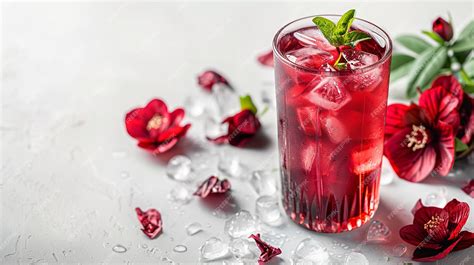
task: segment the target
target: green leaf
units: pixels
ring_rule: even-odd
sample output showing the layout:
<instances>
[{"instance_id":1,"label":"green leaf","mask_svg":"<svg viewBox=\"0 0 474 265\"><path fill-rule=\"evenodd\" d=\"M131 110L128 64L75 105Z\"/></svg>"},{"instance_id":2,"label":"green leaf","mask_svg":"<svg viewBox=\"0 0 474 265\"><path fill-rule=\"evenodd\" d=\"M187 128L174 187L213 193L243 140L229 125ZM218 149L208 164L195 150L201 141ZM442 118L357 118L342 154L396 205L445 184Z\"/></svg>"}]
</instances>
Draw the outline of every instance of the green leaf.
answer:
<instances>
[{"instance_id":1,"label":"green leaf","mask_svg":"<svg viewBox=\"0 0 474 265\"><path fill-rule=\"evenodd\" d=\"M456 41L452 46L452 50L455 52L460 52L469 51L474 49L474 39L467 38L460 41Z\"/></svg>"},{"instance_id":2,"label":"green leaf","mask_svg":"<svg viewBox=\"0 0 474 265\"><path fill-rule=\"evenodd\" d=\"M474 58L471 58L471 59L464 63L463 68L469 77L474 77Z\"/></svg>"},{"instance_id":3,"label":"green leaf","mask_svg":"<svg viewBox=\"0 0 474 265\"><path fill-rule=\"evenodd\" d=\"M445 41L437 34L435 32L429 31L422 31L423 35L424 34L433 40L442 45L444 45Z\"/></svg>"},{"instance_id":4,"label":"green leaf","mask_svg":"<svg viewBox=\"0 0 474 265\"><path fill-rule=\"evenodd\" d=\"M456 136L455 141L455 151L457 152L461 152L467 150L469 147L458 138Z\"/></svg>"},{"instance_id":5,"label":"green leaf","mask_svg":"<svg viewBox=\"0 0 474 265\"><path fill-rule=\"evenodd\" d=\"M390 82L394 82L400 79L401 78L405 77L409 74L411 69L413 66L414 62L412 61L413 62L409 62L393 70L391 70L390 75Z\"/></svg>"},{"instance_id":6,"label":"green leaf","mask_svg":"<svg viewBox=\"0 0 474 265\"><path fill-rule=\"evenodd\" d=\"M253 113L255 114L257 113L257 109L252 100L249 94L245 96L241 96L240 99L241 110L249 110Z\"/></svg>"},{"instance_id":7,"label":"green leaf","mask_svg":"<svg viewBox=\"0 0 474 265\"><path fill-rule=\"evenodd\" d=\"M398 37L394 40L396 41L408 49L418 54L419 54L431 47L432 47L432 45L419 37L418 37L414 35L402 35Z\"/></svg>"},{"instance_id":8,"label":"green leaf","mask_svg":"<svg viewBox=\"0 0 474 265\"><path fill-rule=\"evenodd\" d=\"M409 55L397 53L394 53L392 56L391 67L391 71L392 71L406 64L415 60L415 58Z\"/></svg>"},{"instance_id":9,"label":"green leaf","mask_svg":"<svg viewBox=\"0 0 474 265\"><path fill-rule=\"evenodd\" d=\"M341 35L345 35L348 31L353 21L355 13L355 11L353 8L342 15L339 20L333 33L333 34L343 36Z\"/></svg>"},{"instance_id":10,"label":"green leaf","mask_svg":"<svg viewBox=\"0 0 474 265\"><path fill-rule=\"evenodd\" d=\"M472 94L474 93L474 85L468 84L463 84L462 86L464 91L467 93Z\"/></svg>"},{"instance_id":11,"label":"green leaf","mask_svg":"<svg viewBox=\"0 0 474 265\"><path fill-rule=\"evenodd\" d=\"M474 39L474 20L472 20L466 25L460 33L457 39L457 41L461 41L465 39Z\"/></svg>"},{"instance_id":12,"label":"green leaf","mask_svg":"<svg viewBox=\"0 0 474 265\"><path fill-rule=\"evenodd\" d=\"M365 32L359 31L354 30L347 33L344 37L344 43L347 44L348 44L353 47L357 45L358 42L371 39L371 36Z\"/></svg>"},{"instance_id":13,"label":"green leaf","mask_svg":"<svg viewBox=\"0 0 474 265\"><path fill-rule=\"evenodd\" d=\"M416 59L412 70L411 71L410 77L407 89L407 97L411 98L415 96L418 86L422 89L438 74L440 70L443 66L447 59L447 48L444 46L434 48L430 49L424 52Z\"/></svg>"},{"instance_id":14,"label":"green leaf","mask_svg":"<svg viewBox=\"0 0 474 265\"><path fill-rule=\"evenodd\" d=\"M333 45L332 38L334 30L336 26L332 21L326 18L322 17L316 17L311 21L316 24L326 39Z\"/></svg>"}]
</instances>

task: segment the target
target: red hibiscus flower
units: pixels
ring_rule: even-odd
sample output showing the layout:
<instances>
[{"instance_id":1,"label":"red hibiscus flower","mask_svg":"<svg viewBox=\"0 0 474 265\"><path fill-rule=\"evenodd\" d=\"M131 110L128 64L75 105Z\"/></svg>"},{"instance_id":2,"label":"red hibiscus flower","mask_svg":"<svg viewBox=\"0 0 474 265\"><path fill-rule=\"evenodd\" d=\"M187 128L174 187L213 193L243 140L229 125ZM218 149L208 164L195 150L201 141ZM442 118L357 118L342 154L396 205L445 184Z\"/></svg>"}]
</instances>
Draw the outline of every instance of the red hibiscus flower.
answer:
<instances>
[{"instance_id":1,"label":"red hibiscus flower","mask_svg":"<svg viewBox=\"0 0 474 265\"><path fill-rule=\"evenodd\" d=\"M155 239L162 230L162 221L160 212L154 209L150 209L145 212L143 212L138 206L135 210L139 221L142 225L142 229L143 233L151 239Z\"/></svg>"},{"instance_id":2,"label":"red hibiscus flower","mask_svg":"<svg viewBox=\"0 0 474 265\"><path fill-rule=\"evenodd\" d=\"M143 108L136 108L126 114L125 123L128 134L138 140L138 146L155 154L159 154L167 151L177 144L180 138L184 136L191 125L189 124L182 126L180 124L185 114L184 110L180 108L168 113L168 109L165 103L159 99L153 99Z\"/></svg>"},{"instance_id":3,"label":"red hibiscus flower","mask_svg":"<svg viewBox=\"0 0 474 265\"><path fill-rule=\"evenodd\" d=\"M444 41L449 41L452 39L453 35L453 29L450 23L449 23L442 18L440 17L438 17L433 23L432 27L433 31L439 35Z\"/></svg>"},{"instance_id":4,"label":"red hibiscus flower","mask_svg":"<svg viewBox=\"0 0 474 265\"><path fill-rule=\"evenodd\" d=\"M222 84L228 86L230 89L231 87L229 83L223 76L216 72L211 70L206 70L208 71L205 71L199 75L198 76L198 83L201 87L207 91L212 91L213 86L217 84Z\"/></svg>"},{"instance_id":5,"label":"red hibiscus flower","mask_svg":"<svg viewBox=\"0 0 474 265\"><path fill-rule=\"evenodd\" d=\"M213 139L208 137L206 138L214 143L221 144L228 143L234 146L243 147L257 132L261 126L260 122L256 116L252 111L245 109L234 115L223 120L222 123L228 123L228 127L227 134L218 137Z\"/></svg>"},{"instance_id":6,"label":"red hibiscus flower","mask_svg":"<svg viewBox=\"0 0 474 265\"><path fill-rule=\"evenodd\" d=\"M270 260L274 257L281 254L282 252L280 248L276 248L261 240L260 235L261 234L255 234L257 235L252 234L252 235L248 237L251 238L255 240L257 246L261 252L261 254L258 259L259 263L260 264L266 262Z\"/></svg>"},{"instance_id":7,"label":"red hibiscus flower","mask_svg":"<svg viewBox=\"0 0 474 265\"><path fill-rule=\"evenodd\" d=\"M400 231L400 235L403 240L413 245L417 246L413 254L413 260L423 262L429 262L438 260L444 258L452 251L456 251L468 248L474 244L474 233L466 231L461 231L468 218L470 209L468 204L454 199L443 208L421 206L415 213L413 224L402 227Z\"/></svg>"},{"instance_id":8,"label":"red hibiscus flower","mask_svg":"<svg viewBox=\"0 0 474 265\"><path fill-rule=\"evenodd\" d=\"M265 66L273 67L274 65L273 50L268 51L258 56L257 59L260 63L261 64Z\"/></svg>"},{"instance_id":9,"label":"red hibiscus flower","mask_svg":"<svg viewBox=\"0 0 474 265\"><path fill-rule=\"evenodd\" d=\"M194 194L194 195L198 196L202 198L205 198L211 194L221 194L225 193L229 190L230 190L231 186L230 182L226 179L222 180L220 180L215 176L211 176L200 185Z\"/></svg>"},{"instance_id":10,"label":"red hibiscus flower","mask_svg":"<svg viewBox=\"0 0 474 265\"><path fill-rule=\"evenodd\" d=\"M460 106L462 95L460 92L455 93L446 88L445 82L447 77L442 79L438 79L434 82L432 87L424 92L420 95L419 105L413 104L409 106L401 104L391 104L387 109L386 127L385 134L384 154L388 159L397 175L404 179L414 182L418 182L424 179L434 170L437 174L444 176L448 174L454 163L454 154L455 146L454 141L456 133L460 123L458 110Z\"/></svg>"}]
</instances>

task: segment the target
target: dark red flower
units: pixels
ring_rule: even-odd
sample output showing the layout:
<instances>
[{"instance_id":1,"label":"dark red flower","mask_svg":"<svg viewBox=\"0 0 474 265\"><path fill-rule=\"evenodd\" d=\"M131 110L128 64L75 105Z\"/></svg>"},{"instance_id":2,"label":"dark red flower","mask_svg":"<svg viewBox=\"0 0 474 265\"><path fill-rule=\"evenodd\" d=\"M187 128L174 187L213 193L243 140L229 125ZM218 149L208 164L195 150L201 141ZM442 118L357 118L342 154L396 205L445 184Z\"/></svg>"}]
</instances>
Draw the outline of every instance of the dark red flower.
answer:
<instances>
[{"instance_id":1,"label":"dark red flower","mask_svg":"<svg viewBox=\"0 0 474 265\"><path fill-rule=\"evenodd\" d=\"M452 126L444 122L440 121L436 124L434 119L426 109L414 104L408 106L400 104L392 104L387 108L386 129L384 148L384 155L387 157L398 176L409 181L416 182L422 181L434 170L439 174L443 176L448 174L454 162L454 136Z\"/></svg>"},{"instance_id":2,"label":"dark red flower","mask_svg":"<svg viewBox=\"0 0 474 265\"><path fill-rule=\"evenodd\" d=\"M443 18L439 17L433 22L433 23L432 27L433 31L439 35L444 41L449 41L452 39L453 35L453 29L450 23L444 20Z\"/></svg>"},{"instance_id":3,"label":"dark red flower","mask_svg":"<svg viewBox=\"0 0 474 265\"><path fill-rule=\"evenodd\" d=\"M462 188L463 191L467 194L473 198L474 198L474 179L472 179L467 185Z\"/></svg>"},{"instance_id":4,"label":"dark red flower","mask_svg":"<svg viewBox=\"0 0 474 265\"><path fill-rule=\"evenodd\" d=\"M228 143L234 146L238 146L240 147L246 144L257 132L260 129L261 125L258 119L254 113L248 109L244 109L238 113L233 116L225 118L221 123L228 123L228 127L227 134L218 137L213 139L208 137L206 138L214 143L221 144Z\"/></svg>"},{"instance_id":5,"label":"dark red flower","mask_svg":"<svg viewBox=\"0 0 474 265\"><path fill-rule=\"evenodd\" d=\"M208 91L212 91L213 86L217 84L222 84L228 86L230 89L231 87L229 83L223 76L216 72L211 70L207 70L202 73L198 76L198 84L204 89Z\"/></svg>"},{"instance_id":6,"label":"dark red flower","mask_svg":"<svg viewBox=\"0 0 474 265\"><path fill-rule=\"evenodd\" d=\"M184 136L191 125L189 124L182 126L180 124L185 114L184 110L180 108L168 113L168 109L165 103L159 99L153 99L143 108L136 108L126 114L125 121L126 128L129 135L138 140L138 146L155 154L159 154L167 151L177 144L180 138Z\"/></svg>"},{"instance_id":7,"label":"dark red flower","mask_svg":"<svg viewBox=\"0 0 474 265\"><path fill-rule=\"evenodd\" d=\"M261 253L258 260L260 264L266 262L270 260L274 257L281 254L282 252L280 248L276 248L261 240L260 235L261 234L257 234L255 235L253 234L248 237L254 239L258 248L260 249Z\"/></svg>"},{"instance_id":8,"label":"dark red flower","mask_svg":"<svg viewBox=\"0 0 474 265\"><path fill-rule=\"evenodd\" d=\"M436 79L431 88L423 92L419 100L419 105L413 104L409 106L401 104L393 104L387 107L387 111L385 135L384 154L388 159L397 175L404 179L414 182L422 181L434 170L437 174L444 176L448 174L454 162L454 139L460 123L459 110L463 94L449 76Z\"/></svg>"},{"instance_id":9,"label":"dark red flower","mask_svg":"<svg viewBox=\"0 0 474 265\"><path fill-rule=\"evenodd\" d=\"M265 66L273 67L274 65L273 50L268 51L258 56L257 59L260 63L261 64Z\"/></svg>"},{"instance_id":10,"label":"dark red flower","mask_svg":"<svg viewBox=\"0 0 474 265\"><path fill-rule=\"evenodd\" d=\"M142 229L141 229L145 235L152 239L156 238L158 235L162 230L162 221L160 212L154 209L150 209L145 212L143 212L138 206L135 210L139 221L142 225Z\"/></svg>"},{"instance_id":11,"label":"dark red flower","mask_svg":"<svg viewBox=\"0 0 474 265\"><path fill-rule=\"evenodd\" d=\"M211 176L206 180L200 184L200 185L194 194L195 195L204 198L211 194L220 194L225 193L229 190L231 189L231 185L229 181L227 179L221 180L220 180L215 176Z\"/></svg>"},{"instance_id":12,"label":"dark red flower","mask_svg":"<svg viewBox=\"0 0 474 265\"><path fill-rule=\"evenodd\" d=\"M474 245L474 233L466 231L461 231L468 218L470 209L468 204L464 202L460 202L454 199L443 208L420 206L422 207L415 212L413 224L402 227L400 231L401 238L407 242L417 247L413 254L413 260L423 262L429 262L438 260L447 256L450 252L464 249Z\"/></svg>"}]
</instances>

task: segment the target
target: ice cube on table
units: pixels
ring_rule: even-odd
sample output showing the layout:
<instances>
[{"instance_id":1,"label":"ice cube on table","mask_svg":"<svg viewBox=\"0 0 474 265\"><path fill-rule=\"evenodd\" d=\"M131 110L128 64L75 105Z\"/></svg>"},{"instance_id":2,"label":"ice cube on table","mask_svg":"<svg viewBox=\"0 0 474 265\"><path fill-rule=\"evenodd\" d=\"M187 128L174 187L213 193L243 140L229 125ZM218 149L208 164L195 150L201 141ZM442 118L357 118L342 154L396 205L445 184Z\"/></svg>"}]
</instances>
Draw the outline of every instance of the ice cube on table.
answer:
<instances>
[{"instance_id":1,"label":"ice cube on table","mask_svg":"<svg viewBox=\"0 0 474 265\"><path fill-rule=\"evenodd\" d=\"M192 236L202 231L202 226L201 224L197 222L194 222L186 226L186 233L190 236Z\"/></svg>"},{"instance_id":2,"label":"ice cube on table","mask_svg":"<svg viewBox=\"0 0 474 265\"><path fill-rule=\"evenodd\" d=\"M367 233L367 241L377 242L386 241L389 237L391 233L391 232L388 226L381 221L377 220L373 220L370 224Z\"/></svg>"},{"instance_id":3,"label":"ice cube on table","mask_svg":"<svg viewBox=\"0 0 474 265\"><path fill-rule=\"evenodd\" d=\"M255 218L246 210L242 210L236 213L236 214L226 221L224 229L226 233L230 235L232 238L247 237L257 231L257 222Z\"/></svg>"},{"instance_id":4,"label":"ice cube on table","mask_svg":"<svg viewBox=\"0 0 474 265\"><path fill-rule=\"evenodd\" d=\"M311 136L321 135L321 129L319 123L319 114L320 112L318 108L314 106L308 106L304 107L299 107L296 109L297 115L297 119L299 123L299 127L306 135Z\"/></svg>"},{"instance_id":5,"label":"ice cube on table","mask_svg":"<svg viewBox=\"0 0 474 265\"><path fill-rule=\"evenodd\" d=\"M206 261L211 261L222 258L226 257L229 253L228 244L224 242L219 238L214 237L210 237L201 247L200 250L201 254L201 258L205 260Z\"/></svg>"},{"instance_id":6,"label":"ice cube on table","mask_svg":"<svg viewBox=\"0 0 474 265\"><path fill-rule=\"evenodd\" d=\"M167 197L169 201L181 204L186 204L190 202L192 198L192 195L190 190L189 190L185 187L181 185L178 185L173 188L172 188Z\"/></svg>"},{"instance_id":7,"label":"ice cube on table","mask_svg":"<svg viewBox=\"0 0 474 265\"><path fill-rule=\"evenodd\" d=\"M250 183L258 195L262 196L265 195L272 195L276 193L277 191L277 173L270 170L256 170L258 171L253 171L251 176Z\"/></svg>"},{"instance_id":8,"label":"ice cube on table","mask_svg":"<svg viewBox=\"0 0 474 265\"><path fill-rule=\"evenodd\" d=\"M346 265L369 265L369 262L365 255L361 254L363 253L356 252L352 252L346 257L345 264Z\"/></svg>"},{"instance_id":9,"label":"ice cube on table","mask_svg":"<svg viewBox=\"0 0 474 265\"><path fill-rule=\"evenodd\" d=\"M213 139L226 134L227 133L228 125L226 124L222 124L222 122L217 120L213 117L209 116L206 116L204 122L204 133L206 137Z\"/></svg>"},{"instance_id":10,"label":"ice cube on table","mask_svg":"<svg viewBox=\"0 0 474 265\"><path fill-rule=\"evenodd\" d=\"M378 60L378 56L370 53L358 50L352 49L346 49L341 52L343 57L347 63L350 69L354 70L357 69L371 65L377 62Z\"/></svg>"},{"instance_id":11,"label":"ice cube on table","mask_svg":"<svg viewBox=\"0 0 474 265\"><path fill-rule=\"evenodd\" d=\"M326 51L317 48L309 47L305 47L303 48L291 51L285 54L286 58L292 62L298 65L314 69L318 69L323 65L332 61L334 58L332 54Z\"/></svg>"},{"instance_id":12,"label":"ice cube on table","mask_svg":"<svg viewBox=\"0 0 474 265\"><path fill-rule=\"evenodd\" d=\"M297 246L291 258L293 264L304 264L323 265L328 264L330 260L329 254L325 248L321 244L315 240L310 238L308 238L301 241Z\"/></svg>"},{"instance_id":13,"label":"ice cube on table","mask_svg":"<svg viewBox=\"0 0 474 265\"><path fill-rule=\"evenodd\" d=\"M341 82L337 77L326 77L321 80L317 81L313 89L303 95L306 99L315 104L325 109L332 110L339 110L351 100L351 95L346 91Z\"/></svg>"},{"instance_id":14,"label":"ice cube on table","mask_svg":"<svg viewBox=\"0 0 474 265\"><path fill-rule=\"evenodd\" d=\"M225 85L220 84L216 84L212 89L212 93L219 110L221 118L224 118L236 114L240 109L240 105L239 98L236 92L232 89Z\"/></svg>"},{"instance_id":15,"label":"ice cube on table","mask_svg":"<svg viewBox=\"0 0 474 265\"><path fill-rule=\"evenodd\" d=\"M229 247L230 251L237 260L247 259L251 259L255 257L255 255L251 250L250 245L250 241L246 238L236 238L231 240Z\"/></svg>"},{"instance_id":16,"label":"ice cube on table","mask_svg":"<svg viewBox=\"0 0 474 265\"><path fill-rule=\"evenodd\" d=\"M329 138L332 143L336 143L336 144L340 143L345 140L349 137L347 130L344 125L337 117L329 115L324 115L321 119L321 125L325 133Z\"/></svg>"},{"instance_id":17,"label":"ice cube on table","mask_svg":"<svg viewBox=\"0 0 474 265\"><path fill-rule=\"evenodd\" d=\"M269 225L273 226L280 225L282 221L282 215L280 211L278 198L275 196L260 196L256 201L256 214L259 219L263 222Z\"/></svg>"},{"instance_id":18,"label":"ice cube on table","mask_svg":"<svg viewBox=\"0 0 474 265\"><path fill-rule=\"evenodd\" d=\"M184 107L186 111L186 113L188 113L193 117L197 117L201 116L204 112L206 106L204 101L198 96L187 96L184 102Z\"/></svg>"},{"instance_id":19,"label":"ice cube on table","mask_svg":"<svg viewBox=\"0 0 474 265\"><path fill-rule=\"evenodd\" d=\"M381 145L376 145L361 149L358 145L352 150L351 157L351 164L354 174L359 175L368 174L377 169L380 165L382 160L383 146Z\"/></svg>"},{"instance_id":20,"label":"ice cube on table","mask_svg":"<svg viewBox=\"0 0 474 265\"><path fill-rule=\"evenodd\" d=\"M442 194L438 192L434 192L436 193L431 193L426 196L422 199L422 202L425 207L435 207L442 208L446 206L447 202L447 201L446 197Z\"/></svg>"},{"instance_id":21,"label":"ice cube on table","mask_svg":"<svg viewBox=\"0 0 474 265\"><path fill-rule=\"evenodd\" d=\"M167 165L167 175L171 178L175 180L185 182L190 180L191 179L192 163L190 159L188 157L180 155L177 155L170 159Z\"/></svg>"},{"instance_id":22,"label":"ice cube on table","mask_svg":"<svg viewBox=\"0 0 474 265\"><path fill-rule=\"evenodd\" d=\"M241 162L238 156L234 154L226 153L221 153L219 156L218 167L219 171L220 171L225 175L233 178L248 179L249 176L247 167L241 163Z\"/></svg>"}]
</instances>

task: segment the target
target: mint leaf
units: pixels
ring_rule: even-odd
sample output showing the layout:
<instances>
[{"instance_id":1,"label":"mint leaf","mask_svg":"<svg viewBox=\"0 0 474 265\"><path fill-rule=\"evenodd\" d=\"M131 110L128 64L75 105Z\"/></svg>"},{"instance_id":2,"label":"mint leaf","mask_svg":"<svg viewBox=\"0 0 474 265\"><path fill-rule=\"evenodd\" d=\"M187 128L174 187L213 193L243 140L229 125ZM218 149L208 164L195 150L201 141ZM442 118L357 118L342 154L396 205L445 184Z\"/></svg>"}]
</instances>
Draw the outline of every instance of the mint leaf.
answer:
<instances>
[{"instance_id":1,"label":"mint leaf","mask_svg":"<svg viewBox=\"0 0 474 265\"><path fill-rule=\"evenodd\" d=\"M245 96L241 96L240 99L241 110L249 110L253 113L255 114L257 113L257 109L252 100L249 94Z\"/></svg>"},{"instance_id":2,"label":"mint leaf","mask_svg":"<svg viewBox=\"0 0 474 265\"><path fill-rule=\"evenodd\" d=\"M458 138L456 136L455 141L455 151L457 152L461 152L467 150L469 147Z\"/></svg>"},{"instance_id":3,"label":"mint leaf","mask_svg":"<svg viewBox=\"0 0 474 265\"><path fill-rule=\"evenodd\" d=\"M347 44L348 44L353 47L357 45L358 42L371 39L371 36L368 34L364 32L360 31L355 31L355 30L347 33L344 38L344 42Z\"/></svg>"},{"instance_id":4,"label":"mint leaf","mask_svg":"<svg viewBox=\"0 0 474 265\"><path fill-rule=\"evenodd\" d=\"M334 31L334 34L342 36L346 34L348 31L354 19L355 11L353 8L342 15L338 22Z\"/></svg>"},{"instance_id":5,"label":"mint leaf","mask_svg":"<svg viewBox=\"0 0 474 265\"><path fill-rule=\"evenodd\" d=\"M332 38L334 30L336 26L332 21L326 18L322 17L316 17L311 21L316 24L326 39L334 46L334 43L332 42Z\"/></svg>"}]
</instances>

